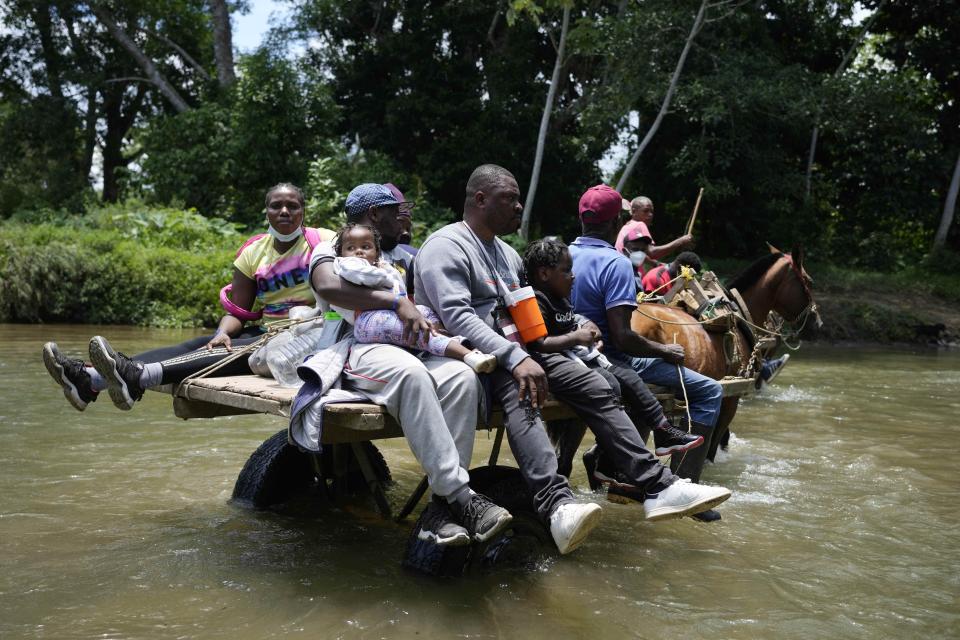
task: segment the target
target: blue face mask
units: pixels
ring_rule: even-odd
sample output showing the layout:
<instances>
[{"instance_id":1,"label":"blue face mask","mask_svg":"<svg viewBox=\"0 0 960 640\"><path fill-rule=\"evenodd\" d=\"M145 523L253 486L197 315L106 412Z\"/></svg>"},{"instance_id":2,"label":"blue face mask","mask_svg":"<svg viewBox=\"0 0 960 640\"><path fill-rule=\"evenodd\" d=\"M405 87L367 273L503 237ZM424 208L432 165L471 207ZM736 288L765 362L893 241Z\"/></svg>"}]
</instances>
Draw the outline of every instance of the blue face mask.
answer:
<instances>
[{"instance_id":1,"label":"blue face mask","mask_svg":"<svg viewBox=\"0 0 960 640\"><path fill-rule=\"evenodd\" d=\"M268 223L268 232L273 238L280 242L289 242L295 240L303 234L303 227L299 227L289 234L281 234Z\"/></svg>"},{"instance_id":2,"label":"blue face mask","mask_svg":"<svg viewBox=\"0 0 960 640\"><path fill-rule=\"evenodd\" d=\"M635 268L641 266L645 262L646 258L645 252L641 251L634 251L629 253L629 258L632 264Z\"/></svg>"}]
</instances>

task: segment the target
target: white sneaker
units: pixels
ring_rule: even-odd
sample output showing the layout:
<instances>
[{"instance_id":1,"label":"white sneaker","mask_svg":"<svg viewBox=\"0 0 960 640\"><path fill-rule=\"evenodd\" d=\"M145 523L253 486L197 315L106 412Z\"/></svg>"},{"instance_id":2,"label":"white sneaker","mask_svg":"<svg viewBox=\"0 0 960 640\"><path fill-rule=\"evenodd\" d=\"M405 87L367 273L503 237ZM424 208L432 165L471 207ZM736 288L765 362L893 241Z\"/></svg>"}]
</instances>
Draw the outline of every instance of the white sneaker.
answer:
<instances>
[{"instance_id":1,"label":"white sneaker","mask_svg":"<svg viewBox=\"0 0 960 640\"><path fill-rule=\"evenodd\" d=\"M643 504L647 520L656 521L682 517L695 514L713 508L728 499L731 495L731 491L723 487L710 486L692 483L689 479L681 478L659 493L657 497L644 500Z\"/></svg>"},{"instance_id":2,"label":"white sneaker","mask_svg":"<svg viewBox=\"0 0 960 640\"><path fill-rule=\"evenodd\" d=\"M464 362L472 368L478 373L491 373L497 368L497 360L495 355L482 353L478 350L475 350L464 357Z\"/></svg>"},{"instance_id":3,"label":"white sneaker","mask_svg":"<svg viewBox=\"0 0 960 640\"><path fill-rule=\"evenodd\" d=\"M592 503L581 504L575 503L565 503L556 508L549 518L551 534L561 554L569 553L581 545L587 536L599 522L601 517L601 508L598 504Z\"/></svg>"}]
</instances>

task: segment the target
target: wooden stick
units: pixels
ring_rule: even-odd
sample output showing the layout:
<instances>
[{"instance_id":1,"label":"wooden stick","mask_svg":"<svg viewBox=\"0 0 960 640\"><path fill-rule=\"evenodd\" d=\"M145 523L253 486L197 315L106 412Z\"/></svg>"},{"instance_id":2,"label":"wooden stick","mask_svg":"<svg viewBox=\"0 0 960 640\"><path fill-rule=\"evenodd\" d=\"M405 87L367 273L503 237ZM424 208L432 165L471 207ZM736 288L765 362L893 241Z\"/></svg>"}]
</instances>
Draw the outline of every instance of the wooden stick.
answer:
<instances>
[{"instance_id":1,"label":"wooden stick","mask_svg":"<svg viewBox=\"0 0 960 640\"><path fill-rule=\"evenodd\" d=\"M705 188L701 187L697 198L693 212L689 221L686 228L686 233L687 235L691 234L699 208L704 189Z\"/></svg>"}]
</instances>

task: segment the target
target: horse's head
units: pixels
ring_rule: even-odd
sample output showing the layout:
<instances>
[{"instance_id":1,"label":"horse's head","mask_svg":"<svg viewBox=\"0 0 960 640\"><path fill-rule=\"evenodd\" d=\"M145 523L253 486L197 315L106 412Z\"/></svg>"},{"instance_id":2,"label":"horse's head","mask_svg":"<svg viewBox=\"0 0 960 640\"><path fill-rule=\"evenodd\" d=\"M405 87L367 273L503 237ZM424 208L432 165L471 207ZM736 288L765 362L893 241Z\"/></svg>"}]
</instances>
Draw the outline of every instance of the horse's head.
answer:
<instances>
[{"instance_id":1,"label":"horse's head","mask_svg":"<svg viewBox=\"0 0 960 640\"><path fill-rule=\"evenodd\" d=\"M822 328L822 320L812 292L812 279L804 269L804 255L802 247L798 245L789 253L783 254L784 265L781 270L783 274L776 289L773 309L790 322L801 322L801 329L807 325L808 320L812 317L816 329ZM771 251L775 251L771 244Z\"/></svg>"},{"instance_id":2,"label":"horse's head","mask_svg":"<svg viewBox=\"0 0 960 640\"><path fill-rule=\"evenodd\" d=\"M768 243L770 254L758 259L737 276L728 282L728 286L739 291L745 301L751 316L758 322L764 322L770 311L775 311L786 320L800 323L805 329L812 315L814 322L812 326L821 327L822 323L811 289L812 280L803 267L804 257L802 248L798 246L790 253L782 252Z\"/></svg>"}]
</instances>

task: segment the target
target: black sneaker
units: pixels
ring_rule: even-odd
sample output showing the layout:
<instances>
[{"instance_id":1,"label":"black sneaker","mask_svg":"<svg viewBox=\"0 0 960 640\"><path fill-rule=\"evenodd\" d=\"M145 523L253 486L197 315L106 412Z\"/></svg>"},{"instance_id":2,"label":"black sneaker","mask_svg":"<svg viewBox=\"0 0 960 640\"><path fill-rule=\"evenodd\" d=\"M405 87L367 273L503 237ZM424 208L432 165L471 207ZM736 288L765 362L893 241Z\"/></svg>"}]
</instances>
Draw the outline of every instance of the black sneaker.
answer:
<instances>
[{"instance_id":1,"label":"black sneaker","mask_svg":"<svg viewBox=\"0 0 960 640\"><path fill-rule=\"evenodd\" d=\"M595 444L588 449L583 455L582 459L586 470L588 482L592 491L598 491L605 484L617 483L617 479L616 474L607 457L603 455L603 451Z\"/></svg>"},{"instance_id":2,"label":"black sneaker","mask_svg":"<svg viewBox=\"0 0 960 640\"><path fill-rule=\"evenodd\" d=\"M59 350L57 344L53 342L47 342L43 347L43 361L48 372L51 376L61 387L65 397L72 406L79 411L83 411L89 403L96 400L98 394L92 387L92 381L82 361L65 357Z\"/></svg>"},{"instance_id":3,"label":"black sneaker","mask_svg":"<svg viewBox=\"0 0 960 640\"><path fill-rule=\"evenodd\" d=\"M671 425L653 429L655 448L655 454L658 456L664 456L693 449L703 444L704 440L702 436L684 431Z\"/></svg>"},{"instance_id":4,"label":"black sneaker","mask_svg":"<svg viewBox=\"0 0 960 640\"><path fill-rule=\"evenodd\" d=\"M451 512L450 506L444 497L434 495L426 509L420 529L417 534L418 538L440 546L465 546L470 544L471 538L467 530L462 526L456 523Z\"/></svg>"},{"instance_id":5,"label":"black sneaker","mask_svg":"<svg viewBox=\"0 0 960 640\"><path fill-rule=\"evenodd\" d=\"M140 380L143 369L143 364L132 360L123 354L113 350L105 338L101 336L94 336L91 340L89 346L89 355L94 368L103 376L108 386L108 392L115 406L123 410L130 410L133 406L134 402L142 398L144 390L140 385Z\"/></svg>"},{"instance_id":6,"label":"black sneaker","mask_svg":"<svg viewBox=\"0 0 960 640\"><path fill-rule=\"evenodd\" d=\"M636 502L643 503L647 496L645 491L629 484L617 482L613 482L608 485L607 500L620 504L631 504Z\"/></svg>"},{"instance_id":7,"label":"black sneaker","mask_svg":"<svg viewBox=\"0 0 960 640\"><path fill-rule=\"evenodd\" d=\"M459 521L477 542L485 542L507 528L512 521L513 517L507 510L500 507L481 494L472 493L467 503L460 506ZM459 505L451 505L452 509Z\"/></svg>"},{"instance_id":8,"label":"black sneaker","mask_svg":"<svg viewBox=\"0 0 960 640\"><path fill-rule=\"evenodd\" d=\"M717 511L712 509L711 509L694 514L690 517L695 520L706 523L720 521L722 518L721 514Z\"/></svg>"}]
</instances>

